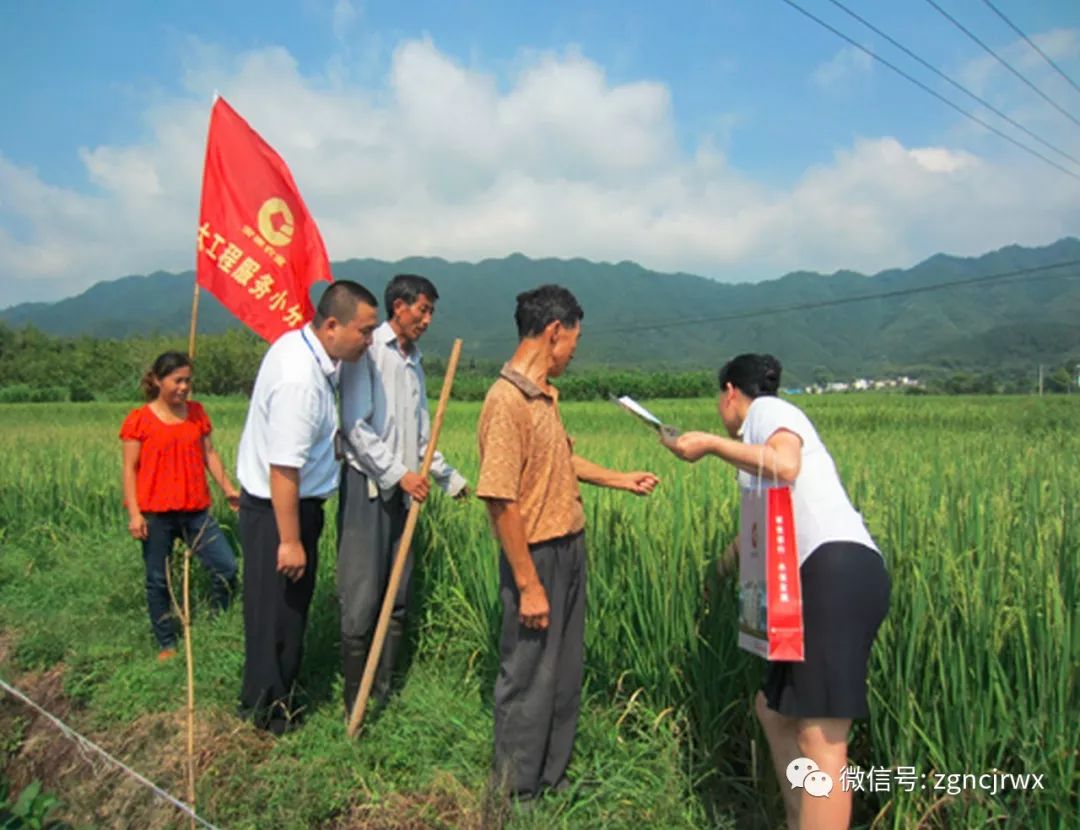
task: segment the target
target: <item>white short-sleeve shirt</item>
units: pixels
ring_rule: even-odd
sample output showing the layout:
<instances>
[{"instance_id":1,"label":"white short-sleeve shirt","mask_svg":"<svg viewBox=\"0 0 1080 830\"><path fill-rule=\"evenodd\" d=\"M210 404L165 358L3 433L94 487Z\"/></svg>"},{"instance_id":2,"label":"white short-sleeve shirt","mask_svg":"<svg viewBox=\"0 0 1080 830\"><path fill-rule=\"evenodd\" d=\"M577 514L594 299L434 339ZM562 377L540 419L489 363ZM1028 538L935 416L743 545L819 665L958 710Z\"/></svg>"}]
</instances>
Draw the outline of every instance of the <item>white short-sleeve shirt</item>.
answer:
<instances>
[{"instance_id":1,"label":"white short-sleeve shirt","mask_svg":"<svg viewBox=\"0 0 1080 830\"><path fill-rule=\"evenodd\" d=\"M339 465L334 456L333 438L339 424L335 393L339 366L328 355L309 325L281 336L266 353L259 369L238 451L238 479L247 493L260 498L270 498L270 465L300 468L300 498L329 497L338 487Z\"/></svg>"},{"instance_id":2,"label":"white short-sleeve shirt","mask_svg":"<svg viewBox=\"0 0 1080 830\"><path fill-rule=\"evenodd\" d=\"M742 428L742 440L747 444L765 444L774 433L782 429L795 433L803 441L800 471L791 489L800 565L821 545L827 542L847 541L859 543L877 551L877 547L869 533L861 516L853 507L838 476L834 462L807 416L794 405L777 397L766 396L753 399ZM776 482L766 477L759 479L756 475L739 471L739 487L746 490L776 486Z\"/></svg>"}]
</instances>

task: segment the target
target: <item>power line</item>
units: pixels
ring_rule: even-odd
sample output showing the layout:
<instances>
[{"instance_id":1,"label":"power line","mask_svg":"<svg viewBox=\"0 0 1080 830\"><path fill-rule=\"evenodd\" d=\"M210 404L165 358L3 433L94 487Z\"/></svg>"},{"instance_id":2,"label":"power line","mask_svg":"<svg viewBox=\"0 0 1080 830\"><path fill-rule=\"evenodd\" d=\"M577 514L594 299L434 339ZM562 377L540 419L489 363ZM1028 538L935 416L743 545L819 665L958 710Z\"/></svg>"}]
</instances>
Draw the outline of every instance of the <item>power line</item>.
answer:
<instances>
[{"instance_id":1,"label":"power line","mask_svg":"<svg viewBox=\"0 0 1080 830\"><path fill-rule=\"evenodd\" d=\"M960 286L1008 280L1029 274L1071 266L1080 266L1080 260L1072 260L1054 264L947 282L892 290L888 291L785 306L766 308L717 316L632 326L594 330L589 333L619 333L707 322L719 322L836 306L871 300L892 298L947 289ZM1080 274L1046 275L1050 278L1062 276L1075 277Z\"/></svg>"},{"instance_id":2,"label":"power line","mask_svg":"<svg viewBox=\"0 0 1080 830\"><path fill-rule=\"evenodd\" d=\"M805 9L792 0L782 0L782 1L831 32L909 81L919 87L951 108L1017 147L1034 156L1069 176L1080 181L1080 175L1049 158L1037 150L1021 142L955 103L884 58L883 58L826 22Z\"/></svg>"},{"instance_id":3,"label":"power line","mask_svg":"<svg viewBox=\"0 0 1080 830\"><path fill-rule=\"evenodd\" d=\"M1053 68L1075 89L1080 93L1080 88L1075 81L1064 72L1057 63L1053 60L1041 49L1017 26L989 0L984 0L985 4L1022 38L1028 43L1031 48L1035 51Z\"/></svg>"},{"instance_id":4,"label":"power line","mask_svg":"<svg viewBox=\"0 0 1080 830\"><path fill-rule=\"evenodd\" d=\"M631 333L709 323L725 322L799 311L813 310L844 305L871 300L887 299L966 286L1007 281L1032 274L1070 267L1080 267L1080 259L1045 265L939 283L895 289L886 291L784 306L775 306L725 314L609 327L589 328L588 336ZM1073 278L1080 277L1080 270L1074 273L1058 274L1046 274L1033 279ZM508 336L483 338L471 342L476 343L502 342L512 339Z\"/></svg>"},{"instance_id":5,"label":"power line","mask_svg":"<svg viewBox=\"0 0 1080 830\"><path fill-rule=\"evenodd\" d=\"M935 0L925 0L935 9L992 56L1015 76L1042 98L1079 127L1080 121L1053 100L980 39L940 6Z\"/></svg>"},{"instance_id":6,"label":"power line","mask_svg":"<svg viewBox=\"0 0 1080 830\"><path fill-rule=\"evenodd\" d=\"M928 62L921 57L855 12L838 0L829 0L836 6L930 71L973 99L1016 128L1020 130L1046 147L1078 165L1080 162L1077 158L1047 141L1000 110L983 98L965 87L951 77Z\"/></svg>"},{"instance_id":7,"label":"power line","mask_svg":"<svg viewBox=\"0 0 1080 830\"><path fill-rule=\"evenodd\" d=\"M214 825L197 815L193 806L182 801L123 763L86 737L82 735L35 702L20 690L0 679L0 688L36 711L54 725L64 737L76 744L84 758L88 759L87 752L93 752L118 769L127 776L148 789L157 797L169 803L187 815L191 820L211 830L219 830Z\"/></svg>"}]
</instances>

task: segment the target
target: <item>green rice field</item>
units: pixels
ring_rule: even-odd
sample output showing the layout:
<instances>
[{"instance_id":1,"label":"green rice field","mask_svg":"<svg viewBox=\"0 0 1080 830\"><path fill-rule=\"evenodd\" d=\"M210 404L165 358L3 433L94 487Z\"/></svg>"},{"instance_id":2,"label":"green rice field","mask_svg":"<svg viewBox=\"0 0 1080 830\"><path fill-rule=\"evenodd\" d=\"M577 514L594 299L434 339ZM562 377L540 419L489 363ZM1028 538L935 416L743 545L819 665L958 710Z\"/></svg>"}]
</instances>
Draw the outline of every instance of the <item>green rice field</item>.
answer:
<instances>
[{"instance_id":1,"label":"green rice field","mask_svg":"<svg viewBox=\"0 0 1080 830\"><path fill-rule=\"evenodd\" d=\"M610 467L653 470L663 482L652 498L584 487L590 556L585 700L570 790L526 810L504 804L486 788L490 762L491 690L497 665L497 555L482 503L432 496L421 517L411 661L399 695L369 719L358 742L346 741L340 699L334 571L334 502L329 505L302 680L303 728L275 742L234 717L243 654L240 604L214 619L197 609L194 630L199 814L221 828L778 828L783 822L780 794L751 704L764 664L737 649L735 579L717 577L713 561L736 533L738 506L734 471L712 458L690 466L674 460L649 431L610 403L566 403L561 409L579 454ZM874 790L855 793L855 826L882 828L1022 828L1034 830L1080 827L1080 396L949 398L867 395L799 398L833 454L849 493L884 553L893 580L892 607L873 652L869 683L872 717L856 726L851 745L853 763L878 770ZM139 546L128 537L121 499L119 429L127 404L0 405L0 674L128 764L181 798L185 794L184 660L158 665L146 616ZM99 761L88 760L40 718L0 693L0 766L16 786L38 778L64 803L55 815L84 827L187 827L184 817ZM475 481L477 403L452 403L440 444L450 461ZM233 467L246 402L204 398L223 459ZM663 420L686 429L722 429L712 399L647 402ZM1041 788L991 793L958 776L993 772L1041 774ZM207 606L207 575L195 567L194 603ZM215 514L235 541L235 517L219 502Z\"/></svg>"}]
</instances>

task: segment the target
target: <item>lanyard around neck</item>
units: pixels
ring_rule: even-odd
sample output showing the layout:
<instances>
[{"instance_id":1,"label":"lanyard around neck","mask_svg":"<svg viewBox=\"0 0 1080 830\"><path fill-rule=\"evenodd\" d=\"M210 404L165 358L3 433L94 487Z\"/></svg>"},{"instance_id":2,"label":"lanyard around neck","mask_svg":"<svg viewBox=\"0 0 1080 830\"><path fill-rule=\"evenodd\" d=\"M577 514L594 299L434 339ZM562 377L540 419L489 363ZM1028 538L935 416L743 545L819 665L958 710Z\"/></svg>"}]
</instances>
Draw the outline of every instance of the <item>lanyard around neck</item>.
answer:
<instances>
[{"instance_id":1,"label":"lanyard around neck","mask_svg":"<svg viewBox=\"0 0 1080 830\"><path fill-rule=\"evenodd\" d=\"M300 330L301 337L315 361L320 374L325 378L330 387L332 394L336 394L337 388L331 376L325 373L322 363L318 355L313 346L306 336L306 328Z\"/></svg>"}]
</instances>

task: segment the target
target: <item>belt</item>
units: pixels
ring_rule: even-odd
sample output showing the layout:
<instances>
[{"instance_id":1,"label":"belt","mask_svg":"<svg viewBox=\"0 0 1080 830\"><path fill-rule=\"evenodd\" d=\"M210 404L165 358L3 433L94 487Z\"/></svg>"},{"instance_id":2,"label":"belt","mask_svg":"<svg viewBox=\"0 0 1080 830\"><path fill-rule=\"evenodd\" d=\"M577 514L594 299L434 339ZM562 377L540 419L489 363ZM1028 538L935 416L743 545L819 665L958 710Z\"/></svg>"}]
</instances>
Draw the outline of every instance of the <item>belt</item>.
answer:
<instances>
[{"instance_id":1,"label":"belt","mask_svg":"<svg viewBox=\"0 0 1080 830\"><path fill-rule=\"evenodd\" d=\"M271 499L257 497L242 488L241 493L241 506L245 505L251 507L265 509L272 509L272 503ZM322 506L326 500L326 497L301 497L299 500L301 504L312 504Z\"/></svg>"}]
</instances>

